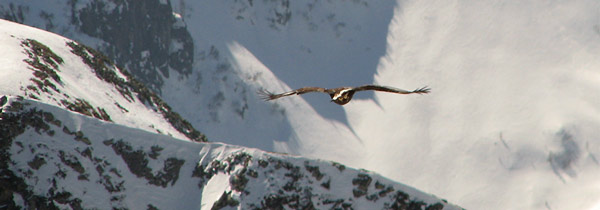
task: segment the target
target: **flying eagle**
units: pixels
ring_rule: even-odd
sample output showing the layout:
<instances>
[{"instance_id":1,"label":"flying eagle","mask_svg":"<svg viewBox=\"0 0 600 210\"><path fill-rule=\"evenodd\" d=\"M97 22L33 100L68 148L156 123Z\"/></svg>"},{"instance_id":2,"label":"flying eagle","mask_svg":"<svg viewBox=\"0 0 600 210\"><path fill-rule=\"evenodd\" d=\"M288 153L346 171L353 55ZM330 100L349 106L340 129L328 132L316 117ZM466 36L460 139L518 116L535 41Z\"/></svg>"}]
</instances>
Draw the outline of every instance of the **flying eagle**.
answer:
<instances>
[{"instance_id":1,"label":"flying eagle","mask_svg":"<svg viewBox=\"0 0 600 210\"><path fill-rule=\"evenodd\" d=\"M430 92L430 88L426 86L421 88L416 89L412 91L408 91L392 87L373 85L365 85L357 87L343 87L328 89L317 87L305 87L279 94L275 94L265 90L261 90L257 93L266 101L277 99L279 98L296 94L298 95L310 92L322 92L327 94L331 97L332 101L339 105L344 105L348 103L352 98L355 92L368 90L381 91L402 94L425 94Z\"/></svg>"}]
</instances>

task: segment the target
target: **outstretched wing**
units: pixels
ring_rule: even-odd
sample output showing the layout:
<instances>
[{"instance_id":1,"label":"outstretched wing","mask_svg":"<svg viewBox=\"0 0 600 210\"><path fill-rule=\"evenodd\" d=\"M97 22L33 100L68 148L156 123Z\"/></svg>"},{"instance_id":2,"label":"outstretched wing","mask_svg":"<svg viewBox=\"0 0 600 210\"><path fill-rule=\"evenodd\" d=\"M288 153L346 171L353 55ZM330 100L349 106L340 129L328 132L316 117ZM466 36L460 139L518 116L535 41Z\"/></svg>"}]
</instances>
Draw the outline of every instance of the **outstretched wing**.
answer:
<instances>
[{"instance_id":1,"label":"outstretched wing","mask_svg":"<svg viewBox=\"0 0 600 210\"><path fill-rule=\"evenodd\" d=\"M405 90L392 87L373 85L365 85L354 88L355 91L361 91L368 90L381 91L394 93L403 94L415 94L413 93L420 94L425 94L430 92L430 88L427 87L427 86L410 91Z\"/></svg>"},{"instance_id":2,"label":"outstretched wing","mask_svg":"<svg viewBox=\"0 0 600 210\"><path fill-rule=\"evenodd\" d=\"M267 101L269 100L273 100L278 98L297 94L298 95L310 92L322 92L326 93L326 89L325 88L315 87L305 87L297 89L287 92L286 92L279 94L275 94L263 89L259 90L258 93L261 97L263 99Z\"/></svg>"}]
</instances>

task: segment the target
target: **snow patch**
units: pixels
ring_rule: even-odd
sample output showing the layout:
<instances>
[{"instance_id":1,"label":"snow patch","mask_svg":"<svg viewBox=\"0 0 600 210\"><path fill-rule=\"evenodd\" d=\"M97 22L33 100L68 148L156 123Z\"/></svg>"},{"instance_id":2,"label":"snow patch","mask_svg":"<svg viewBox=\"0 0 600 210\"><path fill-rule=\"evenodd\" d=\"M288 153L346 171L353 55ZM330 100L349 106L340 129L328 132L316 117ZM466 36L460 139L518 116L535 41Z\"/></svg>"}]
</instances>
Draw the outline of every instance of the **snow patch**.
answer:
<instances>
[{"instance_id":1,"label":"snow patch","mask_svg":"<svg viewBox=\"0 0 600 210\"><path fill-rule=\"evenodd\" d=\"M206 210L212 208L214 203L219 200L220 197L228 190L230 190L229 181L230 176L226 174L222 173L218 173L211 178L203 188L202 192L201 203L201 207L200 205L201 210Z\"/></svg>"}]
</instances>

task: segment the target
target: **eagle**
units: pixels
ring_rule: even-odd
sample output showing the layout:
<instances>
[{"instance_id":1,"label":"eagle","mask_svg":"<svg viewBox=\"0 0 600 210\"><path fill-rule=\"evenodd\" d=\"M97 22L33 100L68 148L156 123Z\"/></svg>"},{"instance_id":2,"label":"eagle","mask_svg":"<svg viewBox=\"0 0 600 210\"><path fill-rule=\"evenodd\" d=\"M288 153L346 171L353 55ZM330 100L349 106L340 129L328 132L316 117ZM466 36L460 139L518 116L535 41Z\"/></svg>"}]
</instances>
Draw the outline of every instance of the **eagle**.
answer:
<instances>
[{"instance_id":1,"label":"eagle","mask_svg":"<svg viewBox=\"0 0 600 210\"><path fill-rule=\"evenodd\" d=\"M410 91L400 89L392 87L375 85L362 85L364 86L352 87L345 87L333 88L329 89L318 87L305 87L282 93L278 94L275 94L263 89L258 91L258 94L266 101L277 99L282 97L294 95L298 95L311 92L320 92L328 94L331 98L331 101L339 105L344 105L348 103L352 98L356 91L362 91L370 90L377 91L381 91L400 94L425 94L430 92L430 90L427 86Z\"/></svg>"}]
</instances>

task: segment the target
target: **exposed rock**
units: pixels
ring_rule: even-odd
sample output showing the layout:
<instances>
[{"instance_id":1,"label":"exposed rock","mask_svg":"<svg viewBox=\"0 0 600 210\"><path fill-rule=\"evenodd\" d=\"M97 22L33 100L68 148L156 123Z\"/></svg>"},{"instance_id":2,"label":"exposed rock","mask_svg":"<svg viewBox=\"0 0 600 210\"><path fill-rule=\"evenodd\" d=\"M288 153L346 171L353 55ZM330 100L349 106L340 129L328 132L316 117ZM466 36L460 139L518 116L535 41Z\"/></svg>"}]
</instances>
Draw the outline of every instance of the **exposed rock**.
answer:
<instances>
[{"instance_id":1,"label":"exposed rock","mask_svg":"<svg viewBox=\"0 0 600 210\"><path fill-rule=\"evenodd\" d=\"M164 162L163 168L155 174L152 173L152 168L148 167L149 160L147 159L151 156L142 150L134 150L132 146L122 140L114 141L116 140L105 140L104 144L112 147L116 154L122 157L124 162L126 163L131 173L135 174L136 176L145 178L151 184L158 186L165 187L169 184L174 185L179 177L179 171L184 163L186 161L175 158L167 158Z\"/></svg>"},{"instance_id":2,"label":"exposed rock","mask_svg":"<svg viewBox=\"0 0 600 210\"><path fill-rule=\"evenodd\" d=\"M440 209L449 205L444 201L427 203L402 191L403 187L368 171L351 169L340 164L322 161L311 160L232 147L228 149L216 149L230 146L214 144L204 144L165 139L152 143L145 143L145 139L134 140L136 135L123 134L122 138L105 140L89 134L98 132L94 126L81 129L70 127L71 123L62 122L71 118L67 115L56 115L30 104L38 102L13 97L0 116L0 136L2 140L0 147L0 201L8 208L75 209L95 208L99 200L106 201L106 206L117 209L139 208L158 209L164 207L151 201L133 195L141 190L150 197L169 196L153 194L178 190L195 192L199 195L214 177L226 177L224 190L208 204L213 210L229 207L247 209L350 209L365 206L388 209ZM40 185L48 185L48 188L31 190ZM83 188L69 188L69 185L87 186ZM201 150L200 156L187 155ZM29 141L42 138L44 142ZM196 182L199 187L187 186ZM14 141L18 137L28 141ZM99 196L89 197L88 193ZM189 145L196 149L187 149ZM192 174L181 173L185 171Z\"/></svg>"},{"instance_id":3,"label":"exposed rock","mask_svg":"<svg viewBox=\"0 0 600 210\"><path fill-rule=\"evenodd\" d=\"M145 85L138 81L125 70L118 68L105 56L101 53L87 46L73 42L66 43L72 50L71 52L81 57L82 61L92 68L99 79L114 85L124 98L128 98L130 100L134 100L134 95L143 103L153 107L162 114L165 119L176 129L190 139L195 141L206 142L207 140L205 136L194 128L188 121L184 119L177 113L172 110L170 106L166 103L157 95L148 89ZM99 115L100 119L111 118L99 107L97 114L92 108L91 114L94 116ZM75 110L90 110L89 106L73 106L79 108ZM118 71L126 77L126 79L117 76L116 71ZM77 104L86 105L82 102Z\"/></svg>"},{"instance_id":4,"label":"exposed rock","mask_svg":"<svg viewBox=\"0 0 600 210\"><path fill-rule=\"evenodd\" d=\"M194 55L193 41L182 19L175 17L169 0L164 4L157 0L142 1L128 0L121 1L91 1L82 5L75 3L80 9L71 12L73 21L80 31L92 37L96 37L106 41L107 45L102 46L100 50L107 54L115 62L131 71L133 75L155 92L159 92L164 82L162 77L169 77L170 71L174 70L181 74L186 75L191 72Z\"/></svg>"}]
</instances>

